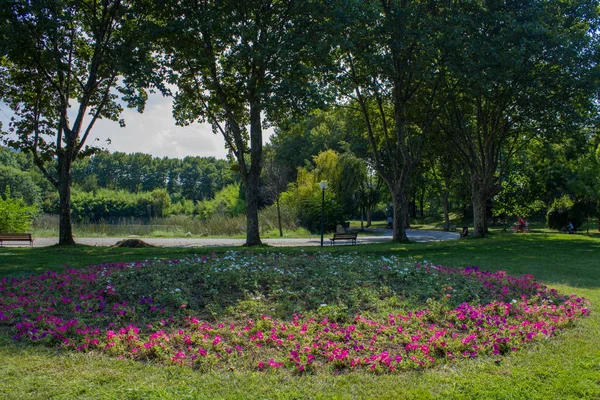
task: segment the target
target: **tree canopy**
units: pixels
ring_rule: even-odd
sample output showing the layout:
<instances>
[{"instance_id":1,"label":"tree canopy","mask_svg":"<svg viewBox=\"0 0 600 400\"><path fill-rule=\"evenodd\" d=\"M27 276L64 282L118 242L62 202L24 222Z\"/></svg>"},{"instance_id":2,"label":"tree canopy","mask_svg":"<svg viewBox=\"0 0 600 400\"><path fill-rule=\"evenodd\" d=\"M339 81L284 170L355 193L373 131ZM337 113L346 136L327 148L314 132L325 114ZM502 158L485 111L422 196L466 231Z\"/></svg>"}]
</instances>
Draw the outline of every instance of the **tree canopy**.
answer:
<instances>
[{"instance_id":1,"label":"tree canopy","mask_svg":"<svg viewBox=\"0 0 600 400\"><path fill-rule=\"evenodd\" d=\"M46 0L32 2L0 1L0 98L15 114L2 136L4 142L31 155L31 160L59 193L60 244L73 244L70 223L72 181L81 191L124 190L133 193L152 193L187 210L197 202L211 201L224 187L236 209L245 204L247 245L259 245L258 209L281 198L299 204L305 200L308 219L319 199L315 184L324 175L333 185L326 196L337 204L330 209L340 220L377 206L377 198L393 203L394 240L405 241L411 217L425 213L427 196L437 197L430 208L442 207L445 228L450 229L450 209L460 208L463 216L472 211L475 236L485 236L490 216L537 213L559 200L561 204L585 205L587 214L598 208L598 123L600 26L597 2L590 0L507 1L477 0L441 4L411 0L346 0L324 1L262 0L234 1L184 0L172 3L153 0ZM173 97L176 123L208 122L224 138L230 154L228 162L190 157L183 160L159 159L146 154L103 153L86 141L99 118L125 123L119 118L125 106L143 110L148 90L155 88ZM6 181L20 174L6 152L0 152L0 159L12 163L0 172ZM272 126L276 132L265 160L263 131ZM382 195L372 181L372 170L387 184L388 196ZM240 177L242 192L233 185Z\"/></svg>"},{"instance_id":2,"label":"tree canopy","mask_svg":"<svg viewBox=\"0 0 600 400\"><path fill-rule=\"evenodd\" d=\"M33 2L2 1L1 11L0 36L11 39L3 41L0 69L1 98L15 114L4 140L10 145L32 154L34 162L43 174L57 188L60 199L60 245L74 244L70 218L71 169L75 159L93 154L94 148L85 143L97 120L103 118L125 123L119 119L124 104L143 111L147 90L154 75L151 54L151 43L144 39L144 17L135 9L135 2L116 0L41 0Z\"/></svg>"},{"instance_id":3,"label":"tree canopy","mask_svg":"<svg viewBox=\"0 0 600 400\"><path fill-rule=\"evenodd\" d=\"M224 0L219 2L205 1L159 2L157 16L163 29L161 39L165 70L168 71L168 80L178 88L174 98L174 115L179 124L187 124L195 121L210 122L215 132L223 135L228 149L237 161L245 191L247 227L246 245L260 244L258 224L258 191L262 155L263 127L310 103L319 87L314 81L311 60L319 51L314 36L309 36L315 26L314 15L318 2L255 0L243 1Z\"/></svg>"}]
</instances>

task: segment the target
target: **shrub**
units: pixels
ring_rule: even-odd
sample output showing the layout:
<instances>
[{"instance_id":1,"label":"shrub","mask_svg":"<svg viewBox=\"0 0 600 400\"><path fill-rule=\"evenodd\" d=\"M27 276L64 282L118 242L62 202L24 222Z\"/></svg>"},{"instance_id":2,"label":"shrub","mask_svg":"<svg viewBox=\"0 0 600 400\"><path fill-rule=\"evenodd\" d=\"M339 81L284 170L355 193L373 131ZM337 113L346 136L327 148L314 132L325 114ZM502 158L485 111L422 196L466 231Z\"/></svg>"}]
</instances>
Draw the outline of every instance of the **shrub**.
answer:
<instances>
[{"instance_id":1,"label":"shrub","mask_svg":"<svg viewBox=\"0 0 600 400\"><path fill-rule=\"evenodd\" d=\"M575 227L582 226L584 219L583 207L573 202L573 200L567 195L563 195L563 196L554 200L547 212L546 219L547 226L551 229L561 230L568 225L569 221L572 221Z\"/></svg>"},{"instance_id":2,"label":"shrub","mask_svg":"<svg viewBox=\"0 0 600 400\"><path fill-rule=\"evenodd\" d=\"M166 217L170 212L171 204L171 200L169 194L166 189L154 189L150 194L152 200L151 207L151 215L154 217Z\"/></svg>"},{"instance_id":3,"label":"shrub","mask_svg":"<svg viewBox=\"0 0 600 400\"><path fill-rule=\"evenodd\" d=\"M194 214L195 205L194 201L186 199L182 199L172 204L170 210L171 214L176 215L187 215L189 216Z\"/></svg>"},{"instance_id":4,"label":"shrub","mask_svg":"<svg viewBox=\"0 0 600 400\"><path fill-rule=\"evenodd\" d=\"M4 189L5 187L9 187L13 197L16 198L22 198L27 205L39 205L41 202L41 190L35 183L30 173L23 172L15 168L0 165L0 188Z\"/></svg>"},{"instance_id":5,"label":"shrub","mask_svg":"<svg viewBox=\"0 0 600 400\"><path fill-rule=\"evenodd\" d=\"M10 189L7 187L4 198L0 195L0 233L21 233L30 230L33 219L39 210L34 206L28 206L22 198L12 198L10 194Z\"/></svg>"},{"instance_id":6,"label":"shrub","mask_svg":"<svg viewBox=\"0 0 600 400\"><path fill-rule=\"evenodd\" d=\"M232 184L227 186L215 195L215 198L211 200L207 200L197 203L197 208L196 212L202 219L207 219L216 214L223 216L237 217L245 212L245 202L241 195L242 190L240 186L236 184Z\"/></svg>"},{"instance_id":7,"label":"shrub","mask_svg":"<svg viewBox=\"0 0 600 400\"><path fill-rule=\"evenodd\" d=\"M156 189L152 192L130 193L122 190L116 191L105 189L101 189L95 193L74 191L71 200L72 214L75 221L84 221L96 222L101 220L108 221L117 220L123 218L138 218L165 217L170 214L171 201L166 189Z\"/></svg>"},{"instance_id":8,"label":"shrub","mask_svg":"<svg viewBox=\"0 0 600 400\"><path fill-rule=\"evenodd\" d=\"M321 192L313 192L310 196L302 201L300 206L298 218L301 226L312 232L318 232L320 228L322 201L322 196ZM324 205L324 231L335 231L336 225L345 223L345 217L343 207L337 202L334 194L326 190Z\"/></svg>"}]
</instances>

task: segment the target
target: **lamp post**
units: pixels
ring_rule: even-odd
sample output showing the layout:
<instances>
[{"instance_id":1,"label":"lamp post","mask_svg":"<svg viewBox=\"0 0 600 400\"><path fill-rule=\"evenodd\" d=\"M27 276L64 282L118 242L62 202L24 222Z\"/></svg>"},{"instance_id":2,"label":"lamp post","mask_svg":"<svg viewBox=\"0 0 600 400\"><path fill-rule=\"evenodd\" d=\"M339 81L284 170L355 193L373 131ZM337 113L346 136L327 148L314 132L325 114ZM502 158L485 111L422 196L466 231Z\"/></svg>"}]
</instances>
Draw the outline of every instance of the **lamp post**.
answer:
<instances>
[{"instance_id":1,"label":"lamp post","mask_svg":"<svg viewBox=\"0 0 600 400\"><path fill-rule=\"evenodd\" d=\"M321 218L321 223L320 227L321 239L321 246L323 246L324 225L324 201L325 191L328 187L328 185L327 181L321 181L319 185L322 190L322 197Z\"/></svg>"}]
</instances>

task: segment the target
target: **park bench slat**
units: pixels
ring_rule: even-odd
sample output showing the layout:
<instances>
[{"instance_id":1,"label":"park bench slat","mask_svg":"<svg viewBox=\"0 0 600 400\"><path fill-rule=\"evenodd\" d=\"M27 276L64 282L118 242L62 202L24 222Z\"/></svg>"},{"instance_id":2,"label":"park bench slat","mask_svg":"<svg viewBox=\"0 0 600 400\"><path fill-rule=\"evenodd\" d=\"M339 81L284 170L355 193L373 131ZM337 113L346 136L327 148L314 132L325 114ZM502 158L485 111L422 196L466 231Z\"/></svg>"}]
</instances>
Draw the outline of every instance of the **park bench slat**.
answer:
<instances>
[{"instance_id":1,"label":"park bench slat","mask_svg":"<svg viewBox=\"0 0 600 400\"><path fill-rule=\"evenodd\" d=\"M334 233L334 237L330 238L331 244L332 246L336 241L343 240L347 240L351 241L355 246L357 238L357 233L349 234L348 233L342 234Z\"/></svg>"},{"instance_id":2,"label":"park bench slat","mask_svg":"<svg viewBox=\"0 0 600 400\"><path fill-rule=\"evenodd\" d=\"M29 233L20 234L10 233L0 233L0 247L4 245L4 242L29 242L31 247L33 244L34 239L33 239L31 234Z\"/></svg>"}]
</instances>

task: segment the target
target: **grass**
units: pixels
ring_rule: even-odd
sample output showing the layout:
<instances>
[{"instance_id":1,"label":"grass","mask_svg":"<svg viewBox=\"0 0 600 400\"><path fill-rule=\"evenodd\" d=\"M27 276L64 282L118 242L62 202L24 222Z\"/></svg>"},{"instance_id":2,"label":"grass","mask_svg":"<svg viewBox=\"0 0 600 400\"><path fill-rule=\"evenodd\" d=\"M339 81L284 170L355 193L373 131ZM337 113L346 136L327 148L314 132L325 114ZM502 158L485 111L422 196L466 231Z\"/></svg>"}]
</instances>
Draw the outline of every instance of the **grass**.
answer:
<instances>
[{"instance_id":1,"label":"grass","mask_svg":"<svg viewBox=\"0 0 600 400\"><path fill-rule=\"evenodd\" d=\"M340 246L328 247L327 251L345 254L350 251L367 254L409 256L426 259L439 264L458 266L473 265L492 270L503 269L514 275L528 273L564 293L576 293L592 301L592 316L581 321L575 328L563 332L544 343L539 343L500 359L484 358L438 367L421 372L412 371L393 376L355 373L338 376L327 374L299 376L289 373L257 373L215 372L202 374L185 368L162 366L115 359L100 355L75 353L16 343L6 336L0 336L0 395L4 398L229 398L387 398L425 399L430 398L467 399L477 398L522 399L592 399L600 397L600 350L597 344L600 339L600 275L598 271L599 238L580 235L539 234L525 235L495 234L484 240L470 239L453 242ZM128 249L79 246L70 250L58 247L44 248L0 248L0 277L39 273L46 269L63 270L66 266L82 266L96 263L154 258L172 259L212 251L207 249L172 248ZM305 252L320 252L320 248L304 248ZM277 252L295 252L299 250L278 248ZM264 247L253 251L261 252L271 250Z\"/></svg>"}]
</instances>

